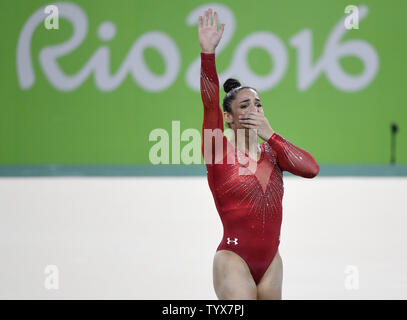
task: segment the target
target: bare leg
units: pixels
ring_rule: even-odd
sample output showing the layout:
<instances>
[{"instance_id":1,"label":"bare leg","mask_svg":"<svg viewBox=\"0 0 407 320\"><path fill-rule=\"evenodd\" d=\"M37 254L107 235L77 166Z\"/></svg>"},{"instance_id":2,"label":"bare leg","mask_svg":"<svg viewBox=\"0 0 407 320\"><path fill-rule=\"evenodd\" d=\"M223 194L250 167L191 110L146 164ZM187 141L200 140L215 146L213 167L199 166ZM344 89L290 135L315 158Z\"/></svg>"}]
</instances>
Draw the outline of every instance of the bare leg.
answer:
<instances>
[{"instance_id":1,"label":"bare leg","mask_svg":"<svg viewBox=\"0 0 407 320\"><path fill-rule=\"evenodd\" d=\"M282 292L283 265L281 257L278 252L277 252L272 262L268 268L260 281L257 286L257 292L259 300L281 300Z\"/></svg>"},{"instance_id":2,"label":"bare leg","mask_svg":"<svg viewBox=\"0 0 407 320\"><path fill-rule=\"evenodd\" d=\"M257 288L246 262L238 255L232 251L224 250L218 250L215 255L213 265L213 282L217 298L223 300L253 300L257 299Z\"/></svg>"}]
</instances>

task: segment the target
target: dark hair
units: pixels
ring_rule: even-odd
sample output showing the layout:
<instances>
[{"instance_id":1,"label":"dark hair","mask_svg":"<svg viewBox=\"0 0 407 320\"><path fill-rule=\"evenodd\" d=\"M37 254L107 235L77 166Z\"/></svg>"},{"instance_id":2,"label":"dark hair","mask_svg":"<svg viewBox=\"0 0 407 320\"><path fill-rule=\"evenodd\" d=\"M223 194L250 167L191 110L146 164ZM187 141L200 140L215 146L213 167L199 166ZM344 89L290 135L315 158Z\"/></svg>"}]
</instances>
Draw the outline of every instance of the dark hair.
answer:
<instances>
[{"instance_id":1,"label":"dark hair","mask_svg":"<svg viewBox=\"0 0 407 320\"><path fill-rule=\"evenodd\" d=\"M223 100L223 111L226 112L232 113L231 103L233 102L239 92L244 89L252 89L256 91L257 93L257 90L251 87L247 86L241 86L241 83L237 80L233 78L228 78L223 85L224 90L226 93L226 95ZM228 126L230 127L229 123Z\"/></svg>"}]
</instances>

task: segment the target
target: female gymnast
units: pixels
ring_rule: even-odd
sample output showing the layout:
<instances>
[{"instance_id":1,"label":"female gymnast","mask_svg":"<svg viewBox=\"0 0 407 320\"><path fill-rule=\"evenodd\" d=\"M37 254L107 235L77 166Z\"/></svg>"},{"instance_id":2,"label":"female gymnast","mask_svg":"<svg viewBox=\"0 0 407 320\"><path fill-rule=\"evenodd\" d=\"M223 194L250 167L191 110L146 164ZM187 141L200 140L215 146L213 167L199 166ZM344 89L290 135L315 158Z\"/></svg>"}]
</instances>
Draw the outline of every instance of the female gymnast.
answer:
<instances>
[{"instance_id":1,"label":"female gymnast","mask_svg":"<svg viewBox=\"0 0 407 320\"><path fill-rule=\"evenodd\" d=\"M221 24L218 31L218 15L210 9L199 17L198 26L199 39L201 47L201 64L200 87L204 109L202 150L207 170L208 183L223 225L223 238L216 251L213 264L213 284L218 299L281 299L283 266L278 250L282 217L283 179L283 170L307 178L314 178L319 172L319 166L310 153L292 144L273 130L264 114L260 98L256 89L241 85L236 79L229 79L224 83L225 97L223 101L223 112L225 121L234 134L230 142L224 135L222 111L219 106L219 84L215 62L215 49L221 39L225 25ZM258 145L258 137L265 141ZM243 132L243 139L239 139L239 133Z\"/></svg>"}]
</instances>

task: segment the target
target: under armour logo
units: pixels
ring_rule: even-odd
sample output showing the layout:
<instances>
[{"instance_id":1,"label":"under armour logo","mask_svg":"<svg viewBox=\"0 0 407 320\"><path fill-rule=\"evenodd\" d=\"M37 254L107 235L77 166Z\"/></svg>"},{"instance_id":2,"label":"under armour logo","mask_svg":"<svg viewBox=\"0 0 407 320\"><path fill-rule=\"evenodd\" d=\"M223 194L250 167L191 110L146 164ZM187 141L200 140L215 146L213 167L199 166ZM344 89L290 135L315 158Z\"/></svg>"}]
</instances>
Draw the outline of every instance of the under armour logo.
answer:
<instances>
[{"instance_id":1,"label":"under armour logo","mask_svg":"<svg viewBox=\"0 0 407 320\"><path fill-rule=\"evenodd\" d=\"M228 236L227 241L227 243L228 245L233 242L236 246L238 243L238 238L234 238L234 240L231 240Z\"/></svg>"}]
</instances>

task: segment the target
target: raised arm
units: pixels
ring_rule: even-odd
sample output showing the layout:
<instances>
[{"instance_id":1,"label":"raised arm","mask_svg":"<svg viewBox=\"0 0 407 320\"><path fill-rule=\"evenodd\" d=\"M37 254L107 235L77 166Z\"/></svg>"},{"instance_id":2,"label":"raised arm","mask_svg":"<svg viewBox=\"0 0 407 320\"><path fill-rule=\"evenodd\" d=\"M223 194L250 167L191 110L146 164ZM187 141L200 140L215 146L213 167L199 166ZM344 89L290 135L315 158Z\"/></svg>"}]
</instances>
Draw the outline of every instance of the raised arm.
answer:
<instances>
[{"instance_id":1,"label":"raised arm","mask_svg":"<svg viewBox=\"0 0 407 320\"><path fill-rule=\"evenodd\" d=\"M223 117L222 112L219 105L219 82L216 69L215 60L215 53L205 53L201 52L201 64L200 83L201 97L203 102L204 108L204 112L203 129L219 129L223 132Z\"/></svg>"},{"instance_id":2,"label":"raised arm","mask_svg":"<svg viewBox=\"0 0 407 320\"><path fill-rule=\"evenodd\" d=\"M319 166L311 154L305 150L301 148L294 145L275 132L274 132L270 138L269 137L268 143L277 154L277 161L282 171L287 171L295 175L307 178L312 178L316 176L319 172Z\"/></svg>"},{"instance_id":3,"label":"raised arm","mask_svg":"<svg viewBox=\"0 0 407 320\"><path fill-rule=\"evenodd\" d=\"M201 96L204 107L204 116L202 130L202 151L204 155L205 163L212 163L215 159L215 146L218 142L223 145L223 116L219 104L219 82L216 69L215 58L215 50L222 36L224 28L224 24L221 25L219 31L217 30L218 18L216 11L212 17L212 9L208 9L205 13L204 17L200 16L198 23L199 40L202 49L201 56L201 63L200 84ZM213 141L212 134L215 138Z\"/></svg>"}]
</instances>

